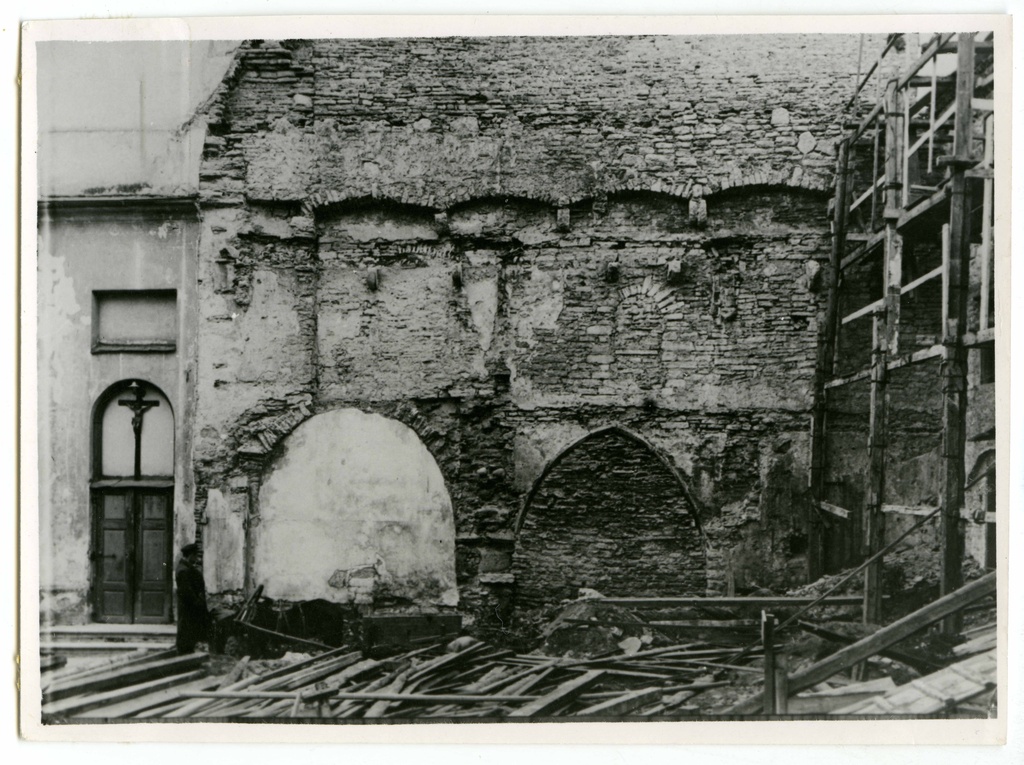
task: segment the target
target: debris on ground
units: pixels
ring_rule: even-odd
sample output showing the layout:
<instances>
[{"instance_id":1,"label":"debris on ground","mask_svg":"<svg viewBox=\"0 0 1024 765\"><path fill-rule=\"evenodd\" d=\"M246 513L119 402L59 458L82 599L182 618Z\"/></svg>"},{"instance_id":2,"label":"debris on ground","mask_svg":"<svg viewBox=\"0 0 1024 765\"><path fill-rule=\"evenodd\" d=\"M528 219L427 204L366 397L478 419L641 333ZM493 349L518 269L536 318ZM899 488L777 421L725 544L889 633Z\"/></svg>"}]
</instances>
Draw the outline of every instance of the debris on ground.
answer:
<instances>
[{"instance_id":1,"label":"debris on ground","mask_svg":"<svg viewBox=\"0 0 1024 765\"><path fill-rule=\"evenodd\" d=\"M993 575L988 575L881 628L835 615L851 607L851 598L840 594L806 611L806 605L835 586L836 580L817 582L795 594L721 598L631 599L588 596L547 611L534 649L518 652L468 636L437 639L425 646L382 644L322 648L304 642L268 658L203 653L181 656L155 642L139 651L136 642L108 629L101 660L62 666L59 654L46 657L43 691L43 719L57 723L88 719L211 720L278 718L434 720L577 717L687 719L761 713L771 665L778 707L772 714L796 715L927 714L937 711L964 716L988 716L994 708L996 630ZM768 642L767 656L753 612L766 606L787 616ZM930 626L954 612L964 621L963 633L952 637ZM115 656L109 649L120 640L125 648Z\"/></svg>"}]
</instances>

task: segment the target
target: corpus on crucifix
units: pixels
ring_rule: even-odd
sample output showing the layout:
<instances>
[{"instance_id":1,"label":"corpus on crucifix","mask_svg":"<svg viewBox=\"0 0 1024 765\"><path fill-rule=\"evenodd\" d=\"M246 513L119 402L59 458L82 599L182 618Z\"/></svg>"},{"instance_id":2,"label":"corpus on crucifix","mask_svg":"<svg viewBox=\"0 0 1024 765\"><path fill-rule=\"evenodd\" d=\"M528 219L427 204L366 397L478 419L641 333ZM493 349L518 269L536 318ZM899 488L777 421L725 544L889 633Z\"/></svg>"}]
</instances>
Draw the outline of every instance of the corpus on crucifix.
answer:
<instances>
[{"instance_id":1,"label":"corpus on crucifix","mask_svg":"<svg viewBox=\"0 0 1024 765\"><path fill-rule=\"evenodd\" d=\"M158 400L145 400L145 389L136 381L132 381L128 387L128 391L135 397L128 399L120 399L117 404L129 408L133 413L131 422L134 435L134 479L138 481L141 477L141 437L144 413L151 408L160 405Z\"/></svg>"}]
</instances>

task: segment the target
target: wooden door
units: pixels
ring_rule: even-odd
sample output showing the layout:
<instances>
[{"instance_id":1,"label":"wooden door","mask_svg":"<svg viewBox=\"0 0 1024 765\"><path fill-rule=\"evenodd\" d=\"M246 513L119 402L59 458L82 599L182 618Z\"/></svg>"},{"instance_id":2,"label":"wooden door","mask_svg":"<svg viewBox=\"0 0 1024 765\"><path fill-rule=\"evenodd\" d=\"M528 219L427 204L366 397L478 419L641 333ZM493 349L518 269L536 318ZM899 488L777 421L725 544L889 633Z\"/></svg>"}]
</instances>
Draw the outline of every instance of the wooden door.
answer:
<instances>
[{"instance_id":1,"label":"wooden door","mask_svg":"<svg viewBox=\"0 0 1024 765\"><path fill-rule=\"evenodd\" d=\"M112 623L165 623L171 621L172 563L172 536L171 489L105 489L94 494L94 615L98 621Z\"/></svg>"},{"instance_id":2,"label":"wooden door","mask_svg":"<svg viewBox=\"0 0 1024 765\"><path fill-rule=\"evenodd\" d=\"M134 597L131 572L132 536L132 493L125 491L116 492L106 491L94 495L94 540L92 556L94 565L94 604L96 617L99 621L117 623L131 623L133 619L133 607Z\"/></svg>"},{"instance_id":3,"label":"wooden door","mask_svg":"<svg viewBox=\"0 0 1024 765\"><path fill-rule=\"evenodd\" d=\"M134 553L135 567L133 580L134 588L134 621L140 623L163 623L171 621L172 546L171 495L166 491L148 490L136 492L136 527Z\"/></svg>"}]
</instances>

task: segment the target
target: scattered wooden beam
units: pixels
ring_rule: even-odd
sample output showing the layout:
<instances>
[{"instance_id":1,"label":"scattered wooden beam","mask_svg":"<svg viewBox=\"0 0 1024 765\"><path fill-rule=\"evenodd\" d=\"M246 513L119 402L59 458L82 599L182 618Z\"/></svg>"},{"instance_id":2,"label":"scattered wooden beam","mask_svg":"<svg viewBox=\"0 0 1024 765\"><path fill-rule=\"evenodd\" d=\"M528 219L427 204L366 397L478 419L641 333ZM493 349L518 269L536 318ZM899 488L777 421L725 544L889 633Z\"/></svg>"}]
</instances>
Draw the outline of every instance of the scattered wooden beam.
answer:
<instances>
[{"instance_id":1,"label":"scattered wooden beam","mask_svg":"<svg viewBox=\"0 0 1024 765\"><path fill-rule=\"evenodd\" d=\"M655 687L627 692L602 702L593 705L577 712L576 716L613 715L623 715L661 699L666 693L664 689Z\"/></svg>"},{"instance_id":2,"label":"scattered wooden beam","mask_svg":"<svg viewBox=\"0 0 1024 765\"><path fill-rule=\"evenodd\" d=\"M911 506L887 504L882 504L882 512L890 514L896 514L916 516L929 516L933 514L937 508L929 506Z\"/></svg>"},{"instance_id":3,"label":"scattered wooden beam","mask_svg":"<svg viewBox=\"0 0 1024 765\"><path fill-rule=\"evenodd\" d=\"M436 703L464 703L468 704L493 701L500 702L532 702L541 700L538 696L524 695L437 694L427 694L378 692L334 691L329 698L343 700ZM304 694L296 692L278 691L193 691L182 694L182 698L289 700L305 698ZM320 694L314 691L309 697L316 701Z\"/></svg>"},{"instance_id":4,"label":"scattered wooden beam","mask_svg":"<svg viewBox=\"0 0 1024 765\"><path fill-rule=\"evenodd\" d=\"M818 506L820 509L831 514L844 519L849 519L850 511L844 508L823 501L819 501Z\"/></svg>"},{"instance_id":5,"label":"scattered wooden beam","mask_svg":"<svg viewBox=\"0 0 1024 765\"><path fill-rule=\"evenodd\" d=\"M724 597L714 596L704 597L692 596L690 597L658 597L636 598L612 597L594 599L587 602L597 605L661 608L676 607L712 607L731 608L735 607L772 608L797 607L814 602L816 598L809 596L778 596ZM861 596L830 596L820 603L824 606L840 606L861 605Z\"/></svg>"},{"instance_id":6,"label":"scattered wooden beam","mask_svg":"<svg viewBox=\"0 0 1024 765\"><path fill-rule=\"evenodd\" d=\"M936 670L940 665L925 657L912 654L892 648L888 648L879 651L879 655L898 661L920 672L926 673ZM850 645L858 641L858 638L848 636L830 629L803 621L798 621L797 625L804 631L842 645Z\"/></svg>"},{"instance_id":7,"label":"scattered wooden beam","mask_svg":"<svg viewBox=\"0 0 1024 765\"><path fill-rule=\"evenodd\" d=\"M790 693L795 693L808 688L874 655L926 627L958 611L979 599L996 592L996 572L992 572L912 613L797 673L789 678ZM757 712L762 706L762 693L758 693L729 709L730 714L749 714Z\"/></svg>"},{"instance_id":8,"label":"scattered wooden beam","mask_svg":"<svg viewBox=\"0 0 1024 765\"><path fill-rule=\"evenodd\" d=\"M924 715L952 711L960 704L982 695L995 687L997 678L997 662L994 650L954 664L927 676L898 687L884 695L856 702L836 710L833 714L842 715L880 714L893 715Z\"/></svg>"},{"instance_id":9,"label":"scattered wooden beam","mask_svg":"<svg viewBox=\"0 0 1024 765\"><path fill-rule=\"evenodd\" d=\"M209 658L206 653L195 653L188 655L140 664L134 664L97 675L77 679L73 678L50 686L43 693L44 704L76 695L98 693L112 688L119 687L197 668Z\"/></svg>"},{"instance_id":10,"label":"scattered wooden beam","mask_svg":"<svg viewBox=\"0 0 1024 765\"><path fill-rule=\"evenodd\" d=\"M76 716L86 718L114 719L121 718L157 718L162 716L161 712L167 710L169 706L182 701L181 694L193 690L214 690L219 681L214 677L207 677L151 693L120 703L108 705L84 712Z\"/></svg>"},{"instance_id":11,"label":"scattered wooden beam","mask_svg":"<svg viewBox=\"0 0 1024 765\"><path fill-rule=\"evenodd\" d=\"M509 717L530 717L542 715L551 712L566 702L570 701L598 682L604 673L603 670L593 670L585 673L579 677L559 685L555 690L540 698L532 700L523 706L511 712Z\"/></svg>"},{"instance_id":12,"label":"scattered wooden beam","mask_svg":"<svg viewBox=\"0 0 1024 765\"><path fill-rule=\"evenodd\" d=\"M95 694L88 694L73 697L42 706L42 714L49 716L66 716L75 715L95 708L130 700L149 693L166 689L198 679L206 674L202 669L178 674Z\"/></svg>"},{"instance_id":13,"label":"scattered wooden beam","mask_svg":"<svg viewBox=\"0 0 1024 765\"><path fill-rule=\"evenodd\" d=\"M65 666L67 662L67 658L65 656L57 655L52 655L50 656L42 656L40 662L40 672L43 673L57 670Z\"/></svg>"}]
</instances>

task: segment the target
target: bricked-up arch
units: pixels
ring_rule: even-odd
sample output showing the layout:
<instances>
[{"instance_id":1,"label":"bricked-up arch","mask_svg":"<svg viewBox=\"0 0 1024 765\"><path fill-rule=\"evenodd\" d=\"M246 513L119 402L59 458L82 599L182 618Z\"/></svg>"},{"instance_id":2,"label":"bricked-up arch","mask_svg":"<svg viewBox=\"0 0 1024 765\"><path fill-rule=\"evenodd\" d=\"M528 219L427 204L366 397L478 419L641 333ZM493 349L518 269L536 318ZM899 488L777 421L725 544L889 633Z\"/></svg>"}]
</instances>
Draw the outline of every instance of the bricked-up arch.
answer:
<instances>
[{"instance_id":1,"label":"bricked-up arch","mask_svg":"<svg viewBox=\"0 0 1024 765\"><path fill-rule=\"evenodd\" d=\"M514 560L518 607L537 607L576 597L580 587L594 588L606 595L637 596L704 594L706 586L706 555L694 505L677 470L643 439L616 426L592 433L555 457L538 479L527 498L517 525L517 542Z\"/></svg>"},{"instance_id":2,"label":"bricked-up arch","mask_svg":"<svg viewBox=\"0 0 1024 765\"><path fill-rule=\"evenodd\" d=\"M453 508L444 480L434 457L412 429L393 419L348 408L316 414L294 429L283 441L276 459L268 466L259 490L259 514L254 553L255 579L270 597L296 601L320 598L339 603L407 602L422 605L456 605L458 598L455 585Z\"/></svg>"},{"instance_id":3,"label":"bricked-up arch","mask_svg":"<svg viewBox=\"0 0 1024 765\"><path fill-rule=\"evenodd\" d=\"M612 372L617 383L647 393L659 390L665 385L665 366L662 360L662 344L666 326L665 315L653 301L644 294L624 298L616 308Z\"/></svg>"}]
</instances>

